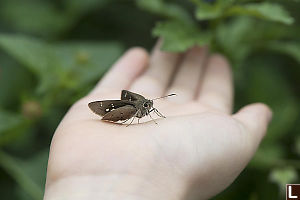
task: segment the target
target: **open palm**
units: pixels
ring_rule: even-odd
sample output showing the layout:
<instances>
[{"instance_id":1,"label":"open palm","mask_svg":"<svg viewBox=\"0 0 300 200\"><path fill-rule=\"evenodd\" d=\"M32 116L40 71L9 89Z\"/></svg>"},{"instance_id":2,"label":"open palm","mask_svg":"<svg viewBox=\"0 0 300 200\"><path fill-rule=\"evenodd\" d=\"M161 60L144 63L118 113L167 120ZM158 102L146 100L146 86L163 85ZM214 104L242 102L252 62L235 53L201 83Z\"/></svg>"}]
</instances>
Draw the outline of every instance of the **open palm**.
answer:
<instances>
[{"instance_id":1,"label":"open palm","mask_svg":"<svg viewBox=\"0 0 300 200\"><path fill-rule=\"evenodd\" d=\"M233 93L231 71L226 59L220 55L208 55L205 48L194 48L182 55L170 53L160 52L158 43L149 59L147 54L143 49L137 48L129 50L112 68L89 95L74 104L57 129L53 138L49 159L45 199L55 199L58 195L68 197L72 194L72 199L97 199L108 196L112 199L206 199L217 194L228 186L245 167L255 152L266 130L271 114L267 106L260 104L253 104L245 107L235 114L231 114ZM113 99L120 99L122 88L138 93L149 99L176 92L177 96L155 101L154 106L168 118L162 119L158 117L156 125L150 118L144 117L140 124L134 123L129 126L101 121L101 118L90 111L87 105L90 101Z\"/></svg>"}]
</instances>

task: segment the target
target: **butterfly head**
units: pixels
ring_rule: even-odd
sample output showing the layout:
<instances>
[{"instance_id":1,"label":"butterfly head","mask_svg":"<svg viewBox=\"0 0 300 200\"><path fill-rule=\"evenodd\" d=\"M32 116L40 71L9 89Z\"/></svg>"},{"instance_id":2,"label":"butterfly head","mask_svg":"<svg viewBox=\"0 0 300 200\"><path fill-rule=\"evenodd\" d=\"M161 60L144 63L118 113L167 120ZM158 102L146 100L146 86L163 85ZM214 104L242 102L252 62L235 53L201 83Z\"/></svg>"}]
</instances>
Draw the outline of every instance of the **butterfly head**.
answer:
<instances>
[{"instance_id":1,"label":"butterfly head","mask_svg":"<svg viewBox=\"0 0 300 200\"><path fill-rule=\"evenodd\" d=\"M143 107L148 110L153 107L153 100L147 100L143 103Z\"/></svg>"}]
</instances>

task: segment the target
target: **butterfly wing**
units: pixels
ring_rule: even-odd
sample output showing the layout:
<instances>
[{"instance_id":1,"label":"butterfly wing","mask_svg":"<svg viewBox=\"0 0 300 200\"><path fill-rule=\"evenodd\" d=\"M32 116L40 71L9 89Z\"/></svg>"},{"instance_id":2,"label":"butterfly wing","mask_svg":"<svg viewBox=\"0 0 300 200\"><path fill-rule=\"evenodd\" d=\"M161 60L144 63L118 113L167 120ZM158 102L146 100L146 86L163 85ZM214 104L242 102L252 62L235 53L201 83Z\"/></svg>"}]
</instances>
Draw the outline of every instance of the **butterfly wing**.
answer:
<instances>
[{"instance_id":1,"label":"butterfly wing","mask_svg":"<svg viewBox=\"0 0 300 200\"><path fill-rule=\"evenodd\" d=\"M136 114L137 110L134 106L130 105L126 105L126 106L121 107L111 111L112 112L109 112L103 116L102 120L111 121L116 122L117 121L129 119L133 117Z\"/></svg>"},{"instance_id":2,"label":"butterfly wing","mask_svg":"<svg viewBox=\"0 0 300 200\"><path fill-rule=\"evenodd\" d=\"M135 101L138 100L145 100L145 98L141 95L131 92L127 90L122 90L121 96L121 100Z\"/></svg>"},{"instance_id":3,"label":"butterfly wing","mask_svg":"<svg viewBox=\"0 0 300 200\"><path fill-rule=\"evenodd\" d=\"M90 102L88 105L91 110L96 114L102 116L103 116L113 110L129 104L130 106L130 102L121 100L106 100L104 101L98 101Z\"/></svg>"}]
</instances>

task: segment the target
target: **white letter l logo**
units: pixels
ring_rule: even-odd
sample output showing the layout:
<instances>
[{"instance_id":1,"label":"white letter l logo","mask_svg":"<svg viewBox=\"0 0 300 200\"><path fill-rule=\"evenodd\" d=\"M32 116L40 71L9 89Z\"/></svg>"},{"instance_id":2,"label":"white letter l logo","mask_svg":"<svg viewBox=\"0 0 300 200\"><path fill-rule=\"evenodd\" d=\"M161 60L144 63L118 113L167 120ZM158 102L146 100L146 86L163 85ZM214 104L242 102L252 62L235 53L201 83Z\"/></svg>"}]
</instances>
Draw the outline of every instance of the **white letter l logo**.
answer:
<instances>
[{"instance_id":1,"label":"white letter l logo","mask_svg":"<svg viewBox=\"0 0 300 200\"><path fill-rule=\"evenodd\" d=\"M288 186L288 194L289 192L288 197L294 199L298 198L298 196L293 196L292 193L292 187L290 186Z\"/></svg>"}]
</instances>

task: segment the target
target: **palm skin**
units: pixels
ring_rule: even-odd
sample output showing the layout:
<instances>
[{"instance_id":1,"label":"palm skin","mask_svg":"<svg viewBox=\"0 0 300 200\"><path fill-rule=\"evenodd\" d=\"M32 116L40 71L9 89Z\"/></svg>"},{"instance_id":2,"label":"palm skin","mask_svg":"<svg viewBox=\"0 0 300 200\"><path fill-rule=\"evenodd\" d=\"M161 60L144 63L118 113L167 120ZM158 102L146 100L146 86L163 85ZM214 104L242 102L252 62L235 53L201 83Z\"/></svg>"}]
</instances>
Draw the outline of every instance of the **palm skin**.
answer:
<instances>
[{"instance_id":1,"label":"palm skin","mask_svg":"<svg viewBox=\"0 0 300 200\"><path fill-rule=\"evenodd\" d=\"M57 129L52 141L48 167L45 199L54 199L58 196L68 199L98 199L207 199L217 194L230 185L247 164L255 152L264 134L271 115L270 111L264 104L255 104L247 106L234 115L231 114L232 100L232 89L230 69L225 59L218 55L208 56L204 48L195 48L186 53L182 59L181 55L162 53L157 46L152 55L148 69L148 56L142 49L135 49L131 50L123 56L100 82L90 94L73 105ZM119 99L123 88L140 94L148 98L158 97L168 93L175 92L177 96L155 101L154 106L168 118L156 118L157 124L146 117L142 119L140 124L135 123L129 126L100 121L101 118L90 111L87 105L90 101L113 99ZM180 66L175 73L170 73L176 66ZM168 69L158 68L161 64ZM208 62L203 62L204 58L208 58Z\"/></svg>"}]
</instances>

